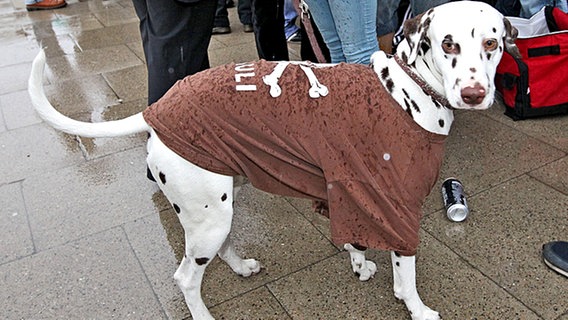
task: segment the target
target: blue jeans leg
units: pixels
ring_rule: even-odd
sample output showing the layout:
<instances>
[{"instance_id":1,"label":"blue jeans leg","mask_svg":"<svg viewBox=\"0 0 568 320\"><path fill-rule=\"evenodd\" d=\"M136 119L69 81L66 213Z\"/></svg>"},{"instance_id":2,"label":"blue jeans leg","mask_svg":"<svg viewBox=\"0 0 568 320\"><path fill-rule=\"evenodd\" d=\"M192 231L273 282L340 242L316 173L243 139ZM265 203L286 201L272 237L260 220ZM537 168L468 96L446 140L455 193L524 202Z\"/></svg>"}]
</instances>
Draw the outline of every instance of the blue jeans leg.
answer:
<instances>
[{"instance_id":1,"label":"blue jeans leg","mask_svg":"<svg viewBox=\"0 0 568 320\"><path fill-rule=\"evenodd\" d=\"M539 11L545 6L553 6L557 7L564 12L568 12L568 2L565 0L520 0L521 6L521 11L520 16L523 18L529 18L535 14Z\"/></svg>"},{"instance_id":2,"label":"blue jeans leg","mask_svg":"<svg viewBox=\"0 0 568 320\"><path fill-rule=\"evenodd\" d=\"M343 62L368 64L372 53L378 50L378 44L376 36L376 22L377 0L311 0L307 2L311 13L319 29L330 52L331 59L333 63Z\"/></svg>"}]
</instances>

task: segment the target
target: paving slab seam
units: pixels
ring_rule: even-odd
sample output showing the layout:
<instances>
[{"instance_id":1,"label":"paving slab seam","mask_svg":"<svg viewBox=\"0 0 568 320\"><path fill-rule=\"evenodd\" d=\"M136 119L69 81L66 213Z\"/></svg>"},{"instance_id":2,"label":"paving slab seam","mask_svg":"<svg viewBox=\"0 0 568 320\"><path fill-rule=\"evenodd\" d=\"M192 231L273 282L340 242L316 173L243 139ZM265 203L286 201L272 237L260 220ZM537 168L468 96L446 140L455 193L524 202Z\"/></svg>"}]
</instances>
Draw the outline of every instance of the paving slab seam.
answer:
<instances>
[{"instance_id":1,"label":"paving slab seam","mask_svg":"<svg viewBox=\"0 0 568 320\"><path fill-rule=\"evenodd\" d=\"M231 297L209 306L212 308L245 295L251 292L259 289L264 287L269 290L272 296L274 296L273 292L270 290L269 285L280 280L289 276L305 270L306 269L312 267L317 264L324 261L332 258L342 253L342 250L328 256L309 264L277 277L265 282L261 285L256 286L251 288L236 295ZM284 309L289 316L288 310ZM280 305L280 300L276 299ZM205 277L208 275L206 270Z\"/></svg>"},{"instance_id":2,"label":"paving slab seam","mask_svg":"<svg viewBox=\"0 0 568 320\"><path fill-rule=\"evenodd\" d=\"M529 138L534 139L552 148L562 152L566 154L566 151L553 145L549 142L545 140L542 140L542 137L536 136L529 134L510 125L506 122L499 121L494 118L493 118L487 114L481 113L480 115L483 117L487 118L489 120L494 121L498 123L503 126L505 126L509 128L511 132L516 132L525 136ZM500 102L500 106L504 106L504 102ZM530 121L530 119L526 120L523 121ZM511 122L513 121L512 119Z\"/></svg>"},{"instance_id":3,"label":"paving slab seam","mask_svg":"<svg viewBox=\"0 0 568 320\"><path fill-rule=\"evenodd\" d=\"M137 252L134 248L128 235L128 233L125 229L124 226L126 223L124 223L119 226L126 238L128 245L134 256L138 265L144 276L145 280L147 284L150 288L155 299L160 307L160 310L164 319L169 319L169 318L162 302L155 290L153 285L148 276L146 270L141 262ZM146 216L153 215L154 214L150 214ZM128 224L132 222L127 222Z\"/></svg>"},{"instance_id":4,"label":"paving slab seam","mask_svg":"<svg viewBox=\"0 0 568 320\"><path fill-rule=\"evenodd\" d=\"M550 188L558 192L563 194L568 195L567 191L562 190L550 184L536 176L533 175L534 173L537 169L528 172L527 175L533 179L534 179L545 185ZM538 168L542 168L548 165L558 162L562 161L564 159L568 159L568 154L561 158L546 164Z\"/></svg>"},{"instance_id":5,"label":"paving slab seam","mask_svg":"<svg viewBox=\"0 0 568 320\"><path fill-rule=\"evenodd\" d=\"M286 314L289 318L290 319L294 319L290 313L289 311L277 297L271 289L266 285L265 286L265 287L273 298L278 302L278 304Z\"/></svg>"},{"instance_id":6,"label":"paving slab seam","mask_svg":"<svg viewBox=\"0 0 568 320\"><path fill-rule=\"evenodd\" d=\"M473 193L466 193L467 198L472 197L474 197L478 195L489 191L497 187L521 178L524 176L528 177L527 178L535 180L550 188L555 190L558 191L546 183L530 175L530 173L534 171L535 170L531 170L509 178L501 180L499 183L492 185L485 189L483 189ZM553 163L563 158L560 158L546 164L545 166L549 164ZM560 191L559 192L563 194L565 193L561 191Z\"/></svg>"},{"instance_id":7,"label":"paving slab seam","mask_svg":"<svg viewBox=\"0 0 568 320\"><path fill-rule=\"evenodd\" d=\"M491 277L471 263L465 258L457 251L443 242L440 238L436 237L434 233L429 232L421 227L421 230L429 235L435 239L441 245L449 250L454 254L464 263L474 270L478 272L485 278L490 282L494 284L503 291L526 308L532 312L536 315L541 319L545 319L541 314L529 306L522 300L512 293L506 288L502 286Z\"/></svg>"}]
</instances>

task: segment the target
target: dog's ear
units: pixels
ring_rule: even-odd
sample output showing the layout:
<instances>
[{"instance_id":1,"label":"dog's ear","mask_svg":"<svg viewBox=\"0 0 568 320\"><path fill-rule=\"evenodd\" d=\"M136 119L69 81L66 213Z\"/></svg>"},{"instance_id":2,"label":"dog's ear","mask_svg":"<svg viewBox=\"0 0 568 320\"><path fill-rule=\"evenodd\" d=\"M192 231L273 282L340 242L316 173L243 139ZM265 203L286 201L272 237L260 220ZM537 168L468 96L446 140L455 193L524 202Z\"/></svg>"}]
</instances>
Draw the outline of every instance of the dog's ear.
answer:
<instances>
[{"instance_id":1,"label":"dog's ear","mask_svg":"<svg viewBox=\"0 0 568 320\"><path fill-rule=\"evenodd\" d=\"M425 40L427 32L429 28L431 20L430 16L432 11L432 9L426 13L421 14L405 21L403 28L404 35L410 49L409 55L407 56L403 55L402 58L407 64L411 64L415 61L419 51L420 47L420 43Z\"/></svg>"},{"instance_id":2,"label":"dog's ear","mask_svg":"<svg viewBox=\"0 0 568 320\"><path fill-rule=\"evenodd\" d=\"M503 20L505 28L506 33L503 39L505 50L508 53L512 56L517 59L521 59L522 57L518 48L515 43L518 35L518 30L512 25L508 19L504 17Z\"/></svg>"}]
</instances>

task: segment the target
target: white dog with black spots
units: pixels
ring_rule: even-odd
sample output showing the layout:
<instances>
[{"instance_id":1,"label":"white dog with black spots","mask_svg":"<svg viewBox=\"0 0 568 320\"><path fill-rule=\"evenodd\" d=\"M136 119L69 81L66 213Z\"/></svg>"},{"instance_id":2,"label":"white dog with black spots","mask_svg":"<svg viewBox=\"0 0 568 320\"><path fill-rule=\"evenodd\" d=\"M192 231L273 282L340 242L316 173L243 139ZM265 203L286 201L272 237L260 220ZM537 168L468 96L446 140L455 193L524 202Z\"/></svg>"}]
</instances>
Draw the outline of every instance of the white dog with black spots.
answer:
<instances>
[{"instance_id":1,"label":"white dog with black spots","mask_svg":"<svg viewBox=\"0 0 568 320\"><path fill-rule=\"evenodd\" d=\"M495 88L493 81L497 66L504 51L515 53L514 39L517 32L500 13L490 6L480 2L458 1L442 5L406 22L404 27L406 39L399 46L394 57L379 51L372 56L372 66L381 82L400 106L426 131L448 136L452 124L454 109L484 110L493 105ZM35 107L42 118L55 128L70 134L91 137L116 137L145 131L151 134L147 147L147 163L163 192L172 204L185 230L185 255L174 277L182 291L193 318L197 320L213 319L201 297L201 284L206 267L217 254L239 275L246 277L261 271L260 263L253 259L242 259L231 244L230 233L233 211L234 187L240 179L207 171L185 160L162 143L140 113L122 120L98 123L85 123L70 119L55 110L43 92L42 79L45 56L42 50L34 62L29 84L29 92ZM396 297L403 300L414 320L439 320L439 315L423 303L416 290L415 256L404 256L392 251L391 257L394 276L394 292ZM350 253L352 268L362 281L370 279L376 271L376 264L365 259L365 248L354 244L346 244L345 249ZM311 83L318 91L316 96L327 94L309 69L310 63L303 66ZM267 85L277 88L277 79L265 78ZM244 66L241 78L245 79L247 70ZM249 90L249 86L241 85L241 90ZM199 214L207 210L206 215Z\"/></svg>"}]
</instances>

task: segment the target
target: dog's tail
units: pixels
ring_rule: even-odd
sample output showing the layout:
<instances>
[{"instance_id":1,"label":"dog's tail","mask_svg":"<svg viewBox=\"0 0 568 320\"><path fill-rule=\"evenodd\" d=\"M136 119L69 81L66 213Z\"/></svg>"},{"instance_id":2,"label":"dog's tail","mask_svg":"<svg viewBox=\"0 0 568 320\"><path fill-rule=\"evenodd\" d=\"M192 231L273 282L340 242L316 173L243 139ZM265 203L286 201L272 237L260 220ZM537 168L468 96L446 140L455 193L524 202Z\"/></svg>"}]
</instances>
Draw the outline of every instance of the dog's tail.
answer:
<instances>
[{"instance_id":1,"label":"dog's tail","mask_svg":"<svg viewBox=\"0 0 568 320\"><path fill-rule=\"evenodd\" d=\"M83 122L74 120L58 112L48 100L43 89L43 76L46 58L43 48L36 57L33 62L31 73L28 83L28 91L33 105L42 119L56 129L65 132L65 133L94 138L103 137L114 137L123 136L151 130L145 121L141 113L120 120L96 123Z\"/></svg>"}]
</instances>

